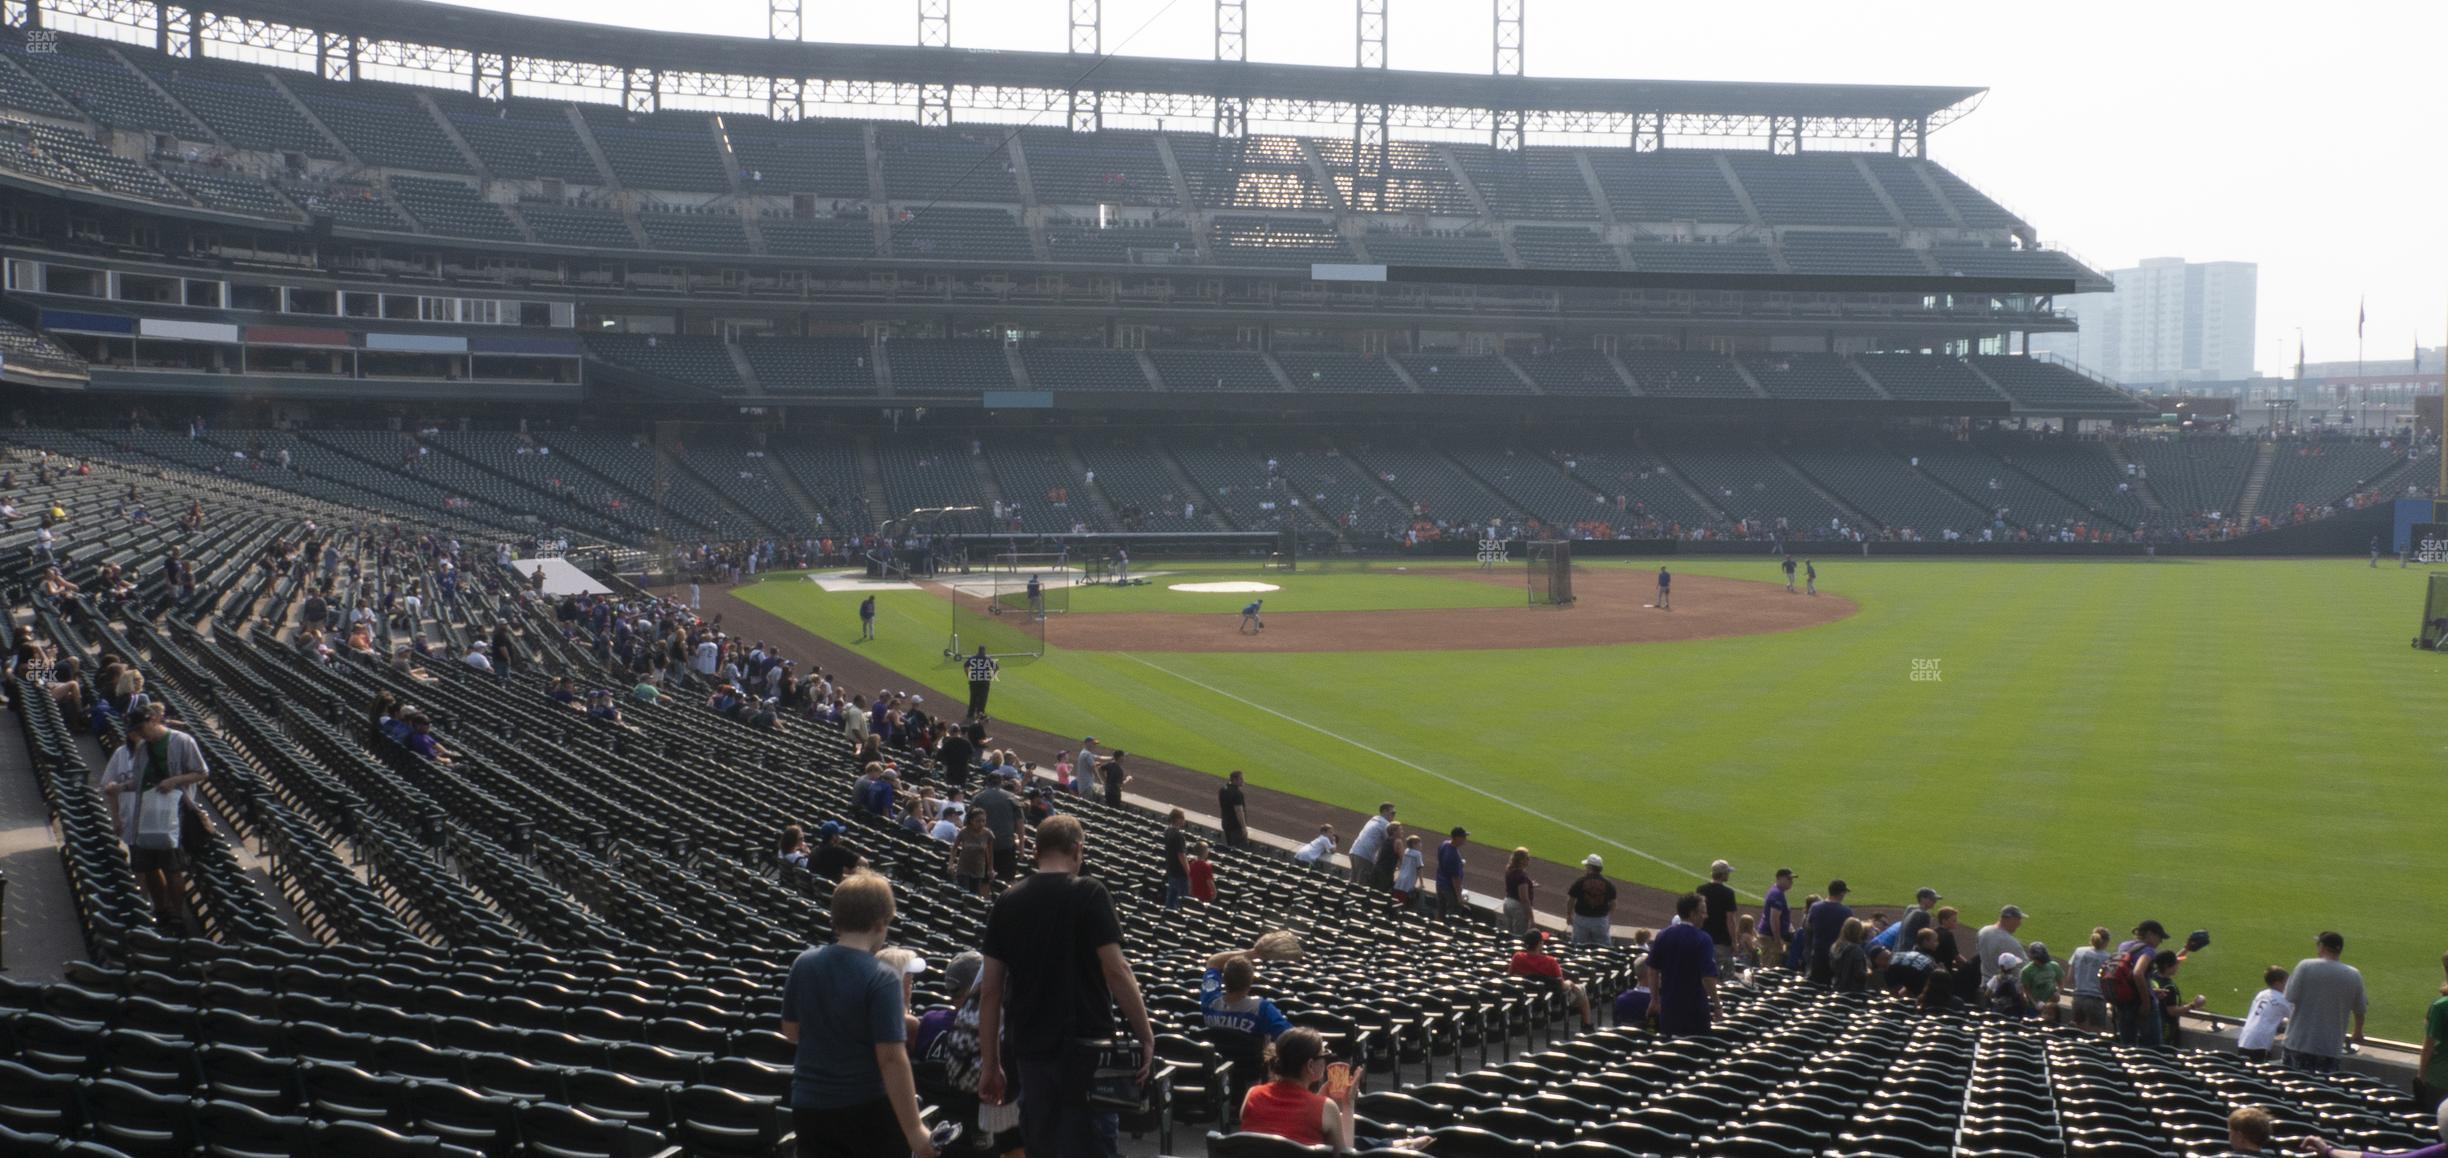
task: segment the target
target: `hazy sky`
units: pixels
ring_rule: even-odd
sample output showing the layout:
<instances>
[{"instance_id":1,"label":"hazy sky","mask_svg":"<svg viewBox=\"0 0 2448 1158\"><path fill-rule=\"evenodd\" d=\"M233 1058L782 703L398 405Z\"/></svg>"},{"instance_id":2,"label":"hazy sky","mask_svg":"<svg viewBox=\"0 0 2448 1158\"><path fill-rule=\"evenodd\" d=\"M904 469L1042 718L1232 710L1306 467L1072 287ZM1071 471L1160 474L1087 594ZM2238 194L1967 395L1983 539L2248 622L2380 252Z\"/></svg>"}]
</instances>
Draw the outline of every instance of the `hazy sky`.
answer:
<instances>
[{"instance_id":1,"label":"hazy sky","mask_svg":"<svg viewBox=\"0 0 2448 1158\"><path fill-rule=\"evenodd\" d=\"M2299 325L2314 361L2355 358L2357 300L2368 294L2367 356L2404 359L2418 336L2436 346L2448 322L2448 227L2441 224L2448 146L2439 81L2448 6L2433 0L2297 5L2258 0L2064 0L2032 7L1961 0L1755 0L1745 5L1631 3L1627 0L1527 0L1527 68L1534 75L1970 85L1991 89L1978 111L1932 137L1930 154L2033 222L2044 239L2107 270L2156 255L2260 264L2257 360L2264 373L2291 373ZM1490 66L1490 0L1390 0L1389 59L1394 68L1483 72ZM652 28L764 36L766 0L448 0L480 7ZM1350 66L1355 6L1345 0L1247 0L1251 60ZM1212 55L1212 0L1103 0L1107 52L1204 58ZM1067 0L951 0L955 47L1063 50ZM802 0L809 39L914 44L916 0Z\"/></svg>"}]
</instances>

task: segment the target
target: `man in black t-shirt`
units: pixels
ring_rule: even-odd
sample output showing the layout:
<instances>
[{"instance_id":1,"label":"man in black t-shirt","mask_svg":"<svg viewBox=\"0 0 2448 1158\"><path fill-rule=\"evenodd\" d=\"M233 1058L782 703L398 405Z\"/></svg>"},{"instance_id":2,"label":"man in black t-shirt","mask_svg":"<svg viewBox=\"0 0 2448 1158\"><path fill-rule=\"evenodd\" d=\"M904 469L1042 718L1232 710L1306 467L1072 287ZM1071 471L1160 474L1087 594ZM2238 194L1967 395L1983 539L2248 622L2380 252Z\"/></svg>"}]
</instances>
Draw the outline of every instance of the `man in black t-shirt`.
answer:
<instances>
[{"instance_id":1,"label":"man in black t-shirt","mask_svg":"<svg viewBox=\"0 0 2448 1158\"><path fill-rule=\"evenodd\" d=\"M938 746L937 755L943 776L949 785L956 788L966 788L978 747L975 741L980 730L973 726L967 729L948 730Z\"/></svg>"},{"instance_id":2,"label":"man in black t-shirt","mask_svg":"<svg viewBox=\"0 0 2448 1158\"><path fill-rule=\"evenodd\" d=\"M1154 1052L1152 1027L1137 982L1119 947L1120 930L1110 896L1102 881L1078 876L1085 834L1076 817L1056 816L1038 828L1036 872L994 901L984 936L978 1033L982 1067L979 1096L987 1104L1005 1104L1015 1078L1024 1147L1033 1158L1103 1158L1119 1140L1115 1113L1090 1107L1088 1099L1096 1058L1081 1042L1113 1036L1117 1003L1139 1043L1143 1084Z\"/></svg>"},{"instance_id":3,"label":"man in black t-shirt","mask_svg":"<svg viewBox=\"0 0 2448 1158\"><path fill-rule=\"evenodd\" d=\"M988 655L986 647L981 644L964 665L969 689L968 716L972 721L984 718L992 685L999 673L999 663Z\"/></svg>"},{"instance_id":4,"label":"man in black t-shirt","mask_svg":"<svg viewBox=\"0 0 2448 1158\"><path fill-rule=\"evenodd\" d=\"M1729 922L1738 904L1735 891L1726 883L1734 869L1726 860L1716 860L1711 867L1711 880L1694 890L1708 905L1702 926L1714 944L1720 976L1731 976L1730 970L1733 941Z\"/></svg>"},{"instance_id":5,"label":"man in black t-shirt","mask_svg":"<svg viewBox=\"0 0 2448 1158\"><path fill-rule=\"evenodd\" d=\"M1099 769L1104 804L1113 807L1121 807L1123 803L1123 787L1131 780L1123 764L1126 753L1118 748Z\"/></svg>"},{"instance_id":6,"label":"man in black t-shirt","mask_svg":"<svg viewBox=\"0 0 2448 1158\"><path fill-rule=\"evenodd\" d=\"M828 820L818 827L822 842L810 859L809 869L818 876L830 880L838 881L862 862L861 854L841 839L846 827L838 821Z\"/></svg>"},{"instance_id":7,"label":"man in black t-shirt","mask_svg":"<svg viewBox=\"0 0 2448 1158\"><path fill-rule=\"evenodd\" d=\"M1219 812L1225 847L1238 848L1247 847L1246 802L1243 772L1235 770L1229 774L1227 783L1219 790Z\"/></svg>"},{"instance_id":8,"label":"man in black t-shirt","mask_svg":"<svg viewBox=\"0 0 2448 1158\"><path fill-rule=\"evenodd\" d=\"M1165 838L1163 859L1165 908L1178 909L1190 891L1188 844L1186 825L1186 813L1180 808L1171 809Z\"/></svg>"},{"instance_id":9,"label":"man in black t-shirt","mask_svg":"<svg viewBox=\"0 0 2448 1158\"><path fill-rule=\"evenodd\" d=\"M1584 859L1585 875L1566 888L1572 943L1576 945L1608 945L1612 939L1611 913L1617 900L1617 888L1603 876L1603 860L1596 854L1591 854Z\"/></svg>"}]
</instances>

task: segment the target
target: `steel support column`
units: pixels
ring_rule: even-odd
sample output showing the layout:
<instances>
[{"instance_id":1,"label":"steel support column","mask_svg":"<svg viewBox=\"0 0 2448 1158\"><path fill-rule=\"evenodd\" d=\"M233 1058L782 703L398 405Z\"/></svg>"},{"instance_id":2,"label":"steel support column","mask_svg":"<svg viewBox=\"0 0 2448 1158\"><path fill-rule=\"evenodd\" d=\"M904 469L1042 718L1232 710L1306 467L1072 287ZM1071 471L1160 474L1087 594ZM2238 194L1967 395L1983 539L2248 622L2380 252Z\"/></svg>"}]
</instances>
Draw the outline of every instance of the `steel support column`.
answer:
<instances>
[{"instance_id":1,"label":"steel support column","mask_svg":"<svg viewBox=\"0 0 2448 1158\"><path fill-rule=\"evenodd\" d=\"M795 41L803 39L802 0L768 0L768 39Z\"/></svg>"},{"instance_id":2,"label":"steel support column","mask_svg":"<svg viewBox=\"0 0 2448 1158\"><path fill-rule=\"evenodd\" d=\"M481 99L503 100L512 96L508 54L479 52L474 57L471 73L472 92Z\"/></svg>"},{"instance_id":3,"label":"steel support column","mask_svg":"<svg viewBox=\"0 0 2448 1158\"><path fill-rule=\"evenodd\" d=\"M622 72L622 107L630 113L650 113L659 111L659 72L651 69L629 68Z\"/></svg>"},{"instance_id":4,"label":"steel support column","mask_svg":"<svg viewBox=\"0 0 2448 1158\"><path fill-rule=\"evenodd\" d=\"M1528 0L1493 0L1494 31L1492 72L1499 76L1519 76L1524 74L1524 10Z\"/></svg>"},{"instance_id":5,"label":"steel support column","mask_svg":"<svg viewBox=\"0 0 2448 1158\"><path fill-rule=\"evenodd\" d=\"M1351 204L1354 208L1371 209L1381 208L1388 165L1387 121L1390 112L1384 103L1358 103L1354 109ZM1363 69L1387 69L1387 11L1389 0L1356 0L1356 66Z\"/></svg>"},{"instance_id":6,"label":"steel support column","mask_svg":"<svg viewBox=\"0 0 2448 1158\"><path fill-rule=\"evenodd\" d=\"M1102 55L1101 38L1101 0L1069 0L1068 50L1071 54L1088 58L1092 68L1094 60ZM1102 94L1092 89L1084 91L1075 87L1067 94L1069 128L1075 132L1093 132L1102 128Z\"/></svg>"},{"instance_id":7,"label":"steel support column","mask_svg":"<svg viewBox=\"0 0 2448 1158\"><path fill-rule=\"evenodd\" d=\"M326 32L318 35L316 47L319 75L325 80L351 82L357 79L359 45L356 38L347 34Z\"/></svg>"},{"instance_id":8,"label":"steel support column","mask_svg":"<svg viewBox=\"0 0 2448 1158\"><path fill-rule=\"evenodd\" d=\"M1214 60L1240 62L1246 60L1246 0L1215 0L1214 19ZM1247 130L1247 104L1245 98L1237 96L1218 96L1215 101L1215 132L1218 137L1236 139L1244 137Z\"/></svg>"},{"instance_id":9,"label":"steel support column","mask_svg":"<svg viewBox=\"0 0 2448 1158\"><path fill-rule=\"evenodd\" d=\"M918 0L918 45L923 48L950 48L951 0ZM923 83L917 87L917 121L921 126L940 127L951 123L951 87L945 83Z\"/></svg>"},{"instance_id":10,"label":"steel support column","mask_svg":"<svg viewBox=\"0 0 2448 1158\"><path fill-rule=\"evenodd\" d=\"M802 117L804 96L804 82L798 78L777 78L771 78L768 94L768 117L776 121L796 121Z\"/></svg>"},{"instance_id":11,"label":"steel support column","mask_svg":"<svg viewBox=\"0 0 2448 1158\"><path fill-rule=\"evenodd\" d=\"M1524 35L1523 18L1527 0L1493 0L1493 46L1492 73L1501 77L1521 77L1524 73ZM1491 145L1499 151L1512 152L1522 149L1526 115L1520 108L1499 108L1491 111Z\"/></svg>"}]
</instances>

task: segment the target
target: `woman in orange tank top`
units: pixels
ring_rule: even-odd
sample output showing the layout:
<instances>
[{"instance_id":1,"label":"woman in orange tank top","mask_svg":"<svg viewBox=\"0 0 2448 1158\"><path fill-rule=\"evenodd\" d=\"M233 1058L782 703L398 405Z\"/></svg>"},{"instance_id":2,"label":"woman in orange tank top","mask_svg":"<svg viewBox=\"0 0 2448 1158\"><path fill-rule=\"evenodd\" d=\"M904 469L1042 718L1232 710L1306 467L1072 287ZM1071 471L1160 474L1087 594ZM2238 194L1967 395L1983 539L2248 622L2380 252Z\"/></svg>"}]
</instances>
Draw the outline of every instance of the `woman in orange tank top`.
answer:
<instances>
[{"instance_id":1,"label":"woman in orange tank top","mask_svg":"<svg viewBox=\"0 0 2448 1158\"><path fill-rule=\"evenodd\" d=\"M1333 1098L1312 1091L1311 1085L1326 1078L1324 1041L1314 1029L1294 1028L1280 1035L1267 1049L1265 1058L1270 1081L1251 1088L1245 1097L1240 1124L1241 1131L1278 1136L1303 1145L1332 1144L1339 1152L1353 1149L1349 1085L1344 1085Z\"/></svg>"}]
</instances>

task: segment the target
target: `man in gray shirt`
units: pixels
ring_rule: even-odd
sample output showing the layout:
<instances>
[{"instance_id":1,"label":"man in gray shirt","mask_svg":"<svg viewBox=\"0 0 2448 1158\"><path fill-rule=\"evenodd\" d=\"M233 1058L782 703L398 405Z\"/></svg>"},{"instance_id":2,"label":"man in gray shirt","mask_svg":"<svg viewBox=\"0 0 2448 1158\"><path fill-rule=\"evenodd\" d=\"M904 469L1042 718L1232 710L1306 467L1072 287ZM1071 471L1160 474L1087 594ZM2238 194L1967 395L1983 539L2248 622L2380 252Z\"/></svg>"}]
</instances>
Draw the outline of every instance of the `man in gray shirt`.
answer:
<instances>
[{"instance_id":1,"label":"man in gray shirt","mask_svg":"<svg viewBox=\"0 0 2448 1158\"><path fill-rule=\"evenodd\" d=\"M1009 777L996 776L970 801L970 807L983 812L994 838L993 849L994 874L998 879L1009 880L1017 871L1018 841L1021 811L1020 803L1008 790Z\"/></svg>"},{"instance_id":2,"label":"man in gray shirt","mask_svg":"<svg viewBox=\"0 0 2448 1158\"><path fill-rule=\"evenodd\" d=\"M2344 1054L2350 1014L2353 1044L2362 1045L2366 1010L2366 993L2360 971L2341 962L2344 941L2341 934L2327 930L2317 937L2318 956L2300 962L2289 975L2284 993L2293 1010L2283 1042L2285 1064L2292 1069L2323 1073L2336 1071Z\"/></svg>"},{"instance_id":3,"label":"man in gray shirt","mask_svg":"<svg viewBox=\"0 0 2448 1158\"><path fill-rule=\"evenodd\" d=\"M1982 928L1976 936L1975 949L1981 980L1985 983L1993 979L1999 970L1999 958L2005 954L2022 955L2026 950L2016 934L2026 915L2018 906L2008 905L2001 910L1997 923Z\"/></svg>"}]
</instances>

